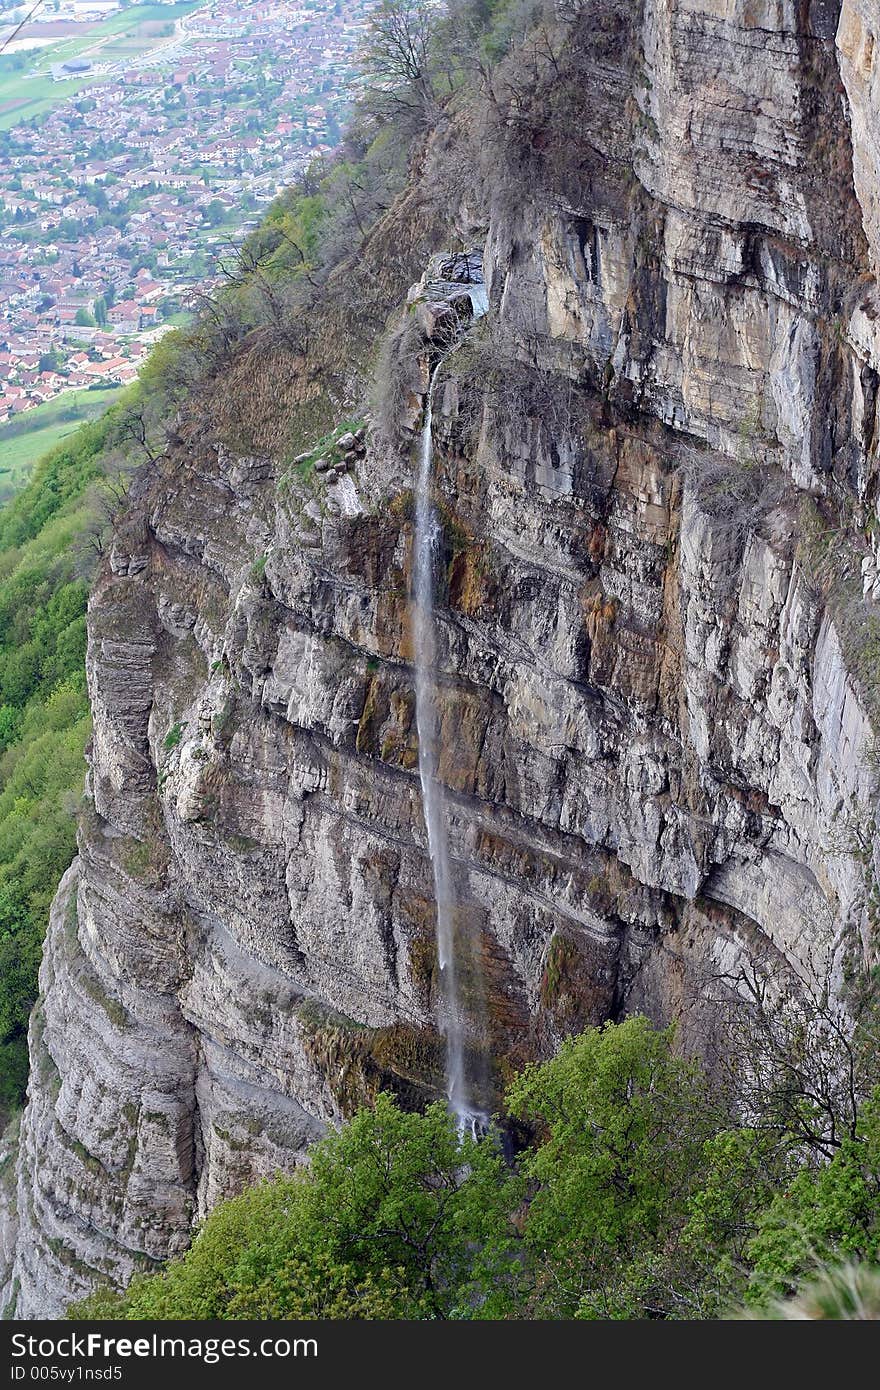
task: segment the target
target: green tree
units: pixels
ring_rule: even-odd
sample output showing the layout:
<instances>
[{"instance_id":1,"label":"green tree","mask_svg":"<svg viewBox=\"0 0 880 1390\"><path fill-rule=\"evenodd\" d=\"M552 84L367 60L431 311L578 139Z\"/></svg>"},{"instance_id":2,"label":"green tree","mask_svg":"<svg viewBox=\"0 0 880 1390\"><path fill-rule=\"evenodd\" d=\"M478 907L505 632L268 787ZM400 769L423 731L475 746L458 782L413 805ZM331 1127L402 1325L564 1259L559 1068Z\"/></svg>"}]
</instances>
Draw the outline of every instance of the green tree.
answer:
<instances>
[{"instance_id":1,"label":"green tree","mask_svg":"<svg viewBox=\"0 0 880 1390\"><path fill-rule=\"evenodd\" d=\"M124 1296L100 1294L71 1310L74 1317L156 1318L447 1317L501 1311L511 1288L510 1217L518 1193L493 1139L461 1138L445 1104L431 1105L423 1115L402 1112L392 1097L382 1094L372 1110L363 1109L338 1133L332 1133L313 1149L311 1166L293 1176L256 1186L212 1212L189 1252L160 1274L136 1280Z\"/></svg>"},{"instance_id":2,"label":"green tree","mask_svg":"<svg viewBox=\"0 0 880 1390\"><path fill-rule=\"evenodd\" d=\"M109 206L106 191L100 184L94 184L79 189L80 194L93 206L101 212L106 212Z\"/></svg>"},{"instance_id":3,"label":"green tree","mask_svg":"<svg viewBox=\"0 0 880 1390\"><path fill-rule=\"evenodd\" d=\"M824 1268L791 1299L775 1299L758 1310L750 1308L745 1316L767 1320L880 1320L880 1268L858 1263L847 1263L842 1265Z\"/></svg>"},{"instance_id":4,"label":"green tree","mask_svg":"<svg viewBox=\"0 0 880 1390\"><path fill-rule=\"evenodd\" d=\"M226 215L226 209L221 200L215 198L211 200L203 211L203 216L205 221L209 226L214 227L221 225Z\"/></svg>"},{"instance_id":5,"label":"green tree","mask_svg":"<svg viewBox=\"0 0 880 1390\"><path fill-rule=\"evenodd\" d=\"M589 1031L565 1043L552 1061L527 1068L508 1091L510 1113L537 1128L543 1142L524 1159L523 1171L534 1185L523 1232L534 1270L533 1313L561 1317L634 1317L675 1312L675 1300L667 1287L702 1169L705 1147L728 1123L699 1065L674 1053L674 1029L656 1030L641 1016Z\"/></svg>"},{"instance_id":6,"label":"green tree","mask_svg":"<svg viewBox=\"0 0 880 1390\"><path fill-rule=\"evenodd\" d=\"M81 306L76 312L74 320L76 326L85 327L92 327L96 326L96 319L90 311Z\"/></svg>"},{"instance_id":7,"label":"green tree","mask_svg":"<svg viewBox=\"0 0 880 1390\"><path fill-rule=\"evenodd\" d=\"M38 366L39 371L57 372L62 365L62 359L57 348L53 346L50 350L42 354L39 359Z\"/></svg>"},{"instance_id":8,"label":"green tree","mask_svg":"<svg viewBox=\"0 0 880 1390\"><path fill-rule=\"evenodd\" d=\"M880 1086L859 1109L854 1135L846 1135L830 1162L804 1163L793 1177L776 1191L759 1220L759 1228L747 1251L753 1266L748 1295L751 1302L761 1304L773 1297L794 1295L800 1286L826 1268L844 1260L880 1264Z\"/></svg>"},{"instance_id":9,"label":"green tree","mask_svg":"<svg viewBox=\"0 0 880 1390\"><path fill-rule=\"evenodd\" d=\"M3 703L0 707L0 752L17 740L21 725L21 710L12 705Z\"/></svg>"}]
</instances>

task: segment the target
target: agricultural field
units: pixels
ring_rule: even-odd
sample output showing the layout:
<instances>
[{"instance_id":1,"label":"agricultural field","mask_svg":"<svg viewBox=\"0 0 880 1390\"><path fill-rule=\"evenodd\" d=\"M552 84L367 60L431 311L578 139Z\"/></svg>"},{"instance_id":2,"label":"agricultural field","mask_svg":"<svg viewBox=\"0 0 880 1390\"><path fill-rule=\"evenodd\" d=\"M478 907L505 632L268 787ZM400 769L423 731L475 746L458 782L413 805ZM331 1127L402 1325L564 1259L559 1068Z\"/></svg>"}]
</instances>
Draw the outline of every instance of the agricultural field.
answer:
<instances>
[{"instance_id":1,"label":"agricultural field","mask_svg":"<svg viewBox=\"0 0 880 1390\"><path fill-rule=\"evenodd\" d=\"M97 64L113 64L136 59L168 41L170 25L199 8L205 0L185 0L175 5L140 4L95 24L61 24L49 26L31 26L25 33L36 38L43 38L48 27L53 41L34 49L0 57L0 130L9 129L20 122L43 114L71 96L103 79L106 74L94 71L58 82L52 80L52 65L78 58L86 58Z\"/></svg>"},{"instance_id":2,"label":"agricultural field","mask_svg":"<svg viewBox=\"0 0 880 1390\"><path fill-rule=\"evenodd\" d=\"M67 438L84 423L98 418L120 395L122 388L109 388L102 390L87 390L69 391L13 420L0 424L0 506L27 483L35 463L58 443Z\"/></svg>"}]
</instances>

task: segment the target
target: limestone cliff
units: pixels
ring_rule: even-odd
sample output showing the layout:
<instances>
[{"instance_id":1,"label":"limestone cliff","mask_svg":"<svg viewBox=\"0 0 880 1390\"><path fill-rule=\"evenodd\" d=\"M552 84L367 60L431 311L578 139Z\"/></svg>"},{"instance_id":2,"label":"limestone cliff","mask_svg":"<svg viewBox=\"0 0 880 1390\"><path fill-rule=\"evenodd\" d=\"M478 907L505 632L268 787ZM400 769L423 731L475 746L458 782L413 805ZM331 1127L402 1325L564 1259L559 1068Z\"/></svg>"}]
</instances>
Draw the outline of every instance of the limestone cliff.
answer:
<instances>
[{"instance_id":1,"label":"limestone cliff","mask_svg":"<svg viewBox=\"0 0 880 1390\"><path fill-rule=\"evenodd\" d=\"M469 140L466 121L437 136L362 256L362 274L383 277L371 328L377 341L396 303L412 360L398 438L363 426L364 370L338 389L339 430L294 462L193 429L141 478L91 600L88 672L95 726L78 856L55 901L31 1032L32 1073L17 1170L18 1235L5 1231L14 1311L53 1316L98 1278L120 1281L187 1244L195 1217L251 1179L298 1162L321 1129L384 1085L416 1104L442 1086L431 881L419 793L409 619L412 464L405 431L418 421L427 365L457 266L431 255L456 233L481 250L490 311L441 367L435 404L438 503L444 520L439 699L461 928L480 957L486 996L468 1019L472 1052L486 1057L490 1101L513 1063L546 1052L569 1030L638 1008L704 1036L706 982L754 960L782 988L841 988L849 960L873 959L877 777L872 759L880 666L877 559L880 201L880 26L871 0L672 0L613 5L584 3L552 70L517 110L485 108L465 193L438 228L424 210L436 144Z\"/></svg>"}]
</instances>

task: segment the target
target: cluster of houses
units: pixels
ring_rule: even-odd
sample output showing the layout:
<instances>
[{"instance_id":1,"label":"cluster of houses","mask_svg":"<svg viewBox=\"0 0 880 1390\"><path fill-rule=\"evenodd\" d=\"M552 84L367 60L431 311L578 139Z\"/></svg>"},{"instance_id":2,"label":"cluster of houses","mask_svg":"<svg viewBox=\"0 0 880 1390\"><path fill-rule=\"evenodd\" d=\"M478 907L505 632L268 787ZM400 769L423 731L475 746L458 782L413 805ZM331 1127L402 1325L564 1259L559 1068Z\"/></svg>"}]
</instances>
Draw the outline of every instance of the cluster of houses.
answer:
<instances>
[{"instance_id":1,"label":"cluster of houses","mask_svg":"<svg viewBox=\"0 0 880 1390\"><path fill-rule=\"evenodd\" d=\"M107 305L107 297L113 298L113 280L104 280L97 271L76 265L77 275L72 270L79 247L58 247L56 263L36 265L19 262L22 247L0 239L0 422L47 402L63 391L101 384L126 384L134 380L161 323L159 302L168 289L143 269L130 281L126 270L123 291L132 297Z\"/></svg>"},{"instance_id":2,"label":"cluster of houses","mask_svg":"<svg viewBox=\"0 0 880 1390\"><path fill-rule=\"evenodd\" d=\"M115 385L127 385L135 380L147 349L143 344L125 345L125 356L108 355L109 344L91 352L81 349L57 356L63 367L41 367L41 363L51 354L51 347L43 355L37 351L32 340L13 335L4 338L0 329L0 421L11 419L53 399L65 391Z\"/></svg>"},{"instance_id":3,"label":"cluster of houses","mask_svg":"<svg viewBox=\"0 0 880 1390\"><path fill-rule=\"evenodd\" d=\"M131 380L151 343L164 331L167 315L186 303L196 284L210 284L231 243L316 155L330 152L351 95L357 47L374 0L215 0L194 10L182 21L171 43L121 67L117 74L71 90L69 97L39 119L13 128L0 142L0 422L72 387ZM53 20L67 13L82 24L121 8L113 0L62 0Z\"/></svg>"}]
</instances>

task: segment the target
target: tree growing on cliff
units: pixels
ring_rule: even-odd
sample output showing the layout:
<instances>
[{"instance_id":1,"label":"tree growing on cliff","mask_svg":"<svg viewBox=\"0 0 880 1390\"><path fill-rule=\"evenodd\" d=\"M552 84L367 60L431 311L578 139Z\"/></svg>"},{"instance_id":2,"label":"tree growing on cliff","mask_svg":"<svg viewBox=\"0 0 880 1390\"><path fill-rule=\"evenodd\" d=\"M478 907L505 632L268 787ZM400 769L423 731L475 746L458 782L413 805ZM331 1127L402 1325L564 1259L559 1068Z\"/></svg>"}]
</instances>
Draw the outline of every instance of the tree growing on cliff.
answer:
<instances>
[{"instance_id":1,"label":"tree growing on cliff","mask_svg":"<svg viewBox=\"0 0 880 1390\"><path fill-rule=\"evenodd\" d=\"M261 1318L428 1318L465 1316L478 1307L490 1315L509 1306L511 1226L508 1221L519 1191L493 1141L462 1138L444 1104L430 1105L423 1115L402 1112L392 1097L380 1093L372 1110L363 1109L338 1133L332 1133L313 1149L311 1166L292 1176L254 1187L211 1214L186 1257L169 1265L165 1274L136 1280L122 1297L101 1291L74 1309L72 1316L124 1319Z\"/></svg>"},{"instance_id":2,"label":"tree growing on cliff","mask_svg":"<svg viewBox=\"0 0 880 1390\"><path fill-rule=\"evenodd\" d=\"M678 1315L694 1295L697 1281L681 1248L693 1198L705 1175L707 1146L732 1123L698 1063L675 1054L673 1029L655 1030L644 1017L634 1017L619 1025L590 1030L566 1043L552 1061L527 1068L509 1090L510 1113L537 1129L543 1140L524 1160L524 1174L535 1185L522 1232L533 1270L532 1316L607 1318Z\"/></svg>"},{"instance_id":3,"label":"tree growing on cliff","mask_svg":"<svg viewBox=\"0 0 880 1390\"><path fill-rule=\"evenodd\" d=\"M373 107L396 116L407 115L425 123L436 110L437 102L434 46L440 23L438 8L420 0L383 0L368 18L361 56L361 67L366 83L368 96Z\"/></svg>"},{"instance_id":4,"label":"tree growing on cliff","mask_svg":"<svg viewBox=\"0 0 880 1390\"><path fill-rule=\"evenodd\" d=\"M792 1296L821 1270L837 1264L843 1258L851 1262L880 1263L880 1086L858 1110L852 1133L844 1136L830 1163L804 1163L790 1181L780 1186L759 1218L757 1231L747 1252L752 1265L747 1298L759 1307L775 1296Z\"/></svg>"},{"instance_id":5,"label":"tree growing on cliff","mask_svg":"<svg viewBox=\"0 0 880 1390\"><path fill-rule=\"evenodd\" d=\"M505 1164L493 1135L483 1140L461 1139L444 1105L431 1105L423 1115L403 1113L387 1094L313 1148L311 1168L258 1185L212 1212L188 1253L161 1273L136 1279L125 1294L101 1290L71 1310L70 1317L91 1319L470 1318L697 1319L735 1316L744 1299L757 1311L810 1286L819 1270L833 1286L875 1287L869 1263L880 1259L880 1088L862 1104L855 1129L829 1163L816 1162L794 1135L738 1121L735 1098L717 1090L699 1062L681 1055L673 1028L657 1030L642 1016L571 1038L553 1060L528 1067L510 1087L507 1104L528 1144L518 1162Z\"/></svg>"}]
</instances>

